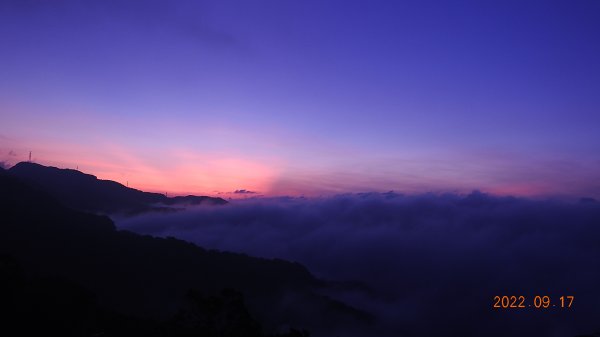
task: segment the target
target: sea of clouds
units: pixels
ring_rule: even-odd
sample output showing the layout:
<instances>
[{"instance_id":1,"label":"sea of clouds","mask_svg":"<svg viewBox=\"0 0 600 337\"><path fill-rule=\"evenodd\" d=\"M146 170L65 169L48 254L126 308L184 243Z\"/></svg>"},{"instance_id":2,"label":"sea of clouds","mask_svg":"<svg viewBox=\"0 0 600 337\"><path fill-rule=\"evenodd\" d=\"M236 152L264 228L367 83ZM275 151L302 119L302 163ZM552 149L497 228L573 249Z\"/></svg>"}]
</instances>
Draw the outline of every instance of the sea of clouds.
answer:
<instances>
[{"instance_id":1,"label":"sea of clouds","mask_svg":"<svg viewBox=\"0 0 600 337\"><path fill-rule=\"evenodd\" d=\"M118 228L158 236L172 236L193 242L206 248L246 253L255 256L286 259L302 263L314 274L322 279L343 282L322 292L375 315L377 322L375 330L378 335L403 336L573 336L600 330L600 203L590 199L573 202L496 197L477 192L466 195L445 194L403 195L390 192L339 195L325 198L261 198L230 201L229 205L214 207L198 207L175 213L149 214L117 219ZM529 306L536 295L547 295L559 306L559 296L575 295L575 300L571 309L555 307L544 309L492 309L495 295L524 295Z\"/></svg>"}]
</instances>

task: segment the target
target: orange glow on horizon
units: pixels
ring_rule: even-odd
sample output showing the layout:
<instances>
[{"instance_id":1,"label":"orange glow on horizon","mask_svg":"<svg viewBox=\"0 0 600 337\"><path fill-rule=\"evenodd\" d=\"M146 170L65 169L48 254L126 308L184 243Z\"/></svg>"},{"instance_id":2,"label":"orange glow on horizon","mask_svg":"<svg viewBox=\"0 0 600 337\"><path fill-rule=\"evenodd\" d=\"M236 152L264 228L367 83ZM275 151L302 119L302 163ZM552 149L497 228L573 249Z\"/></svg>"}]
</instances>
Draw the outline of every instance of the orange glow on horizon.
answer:
<instances>
[{"instance_id":1,"label":"orange glow on horizon","mask_svg":"<svg viewBox=\"0 0 600 337\"><path fill-rule=\"evenodd\" d=\"M486 162L474 167L464 166L459 170L448 170L445 165L441 169L425 161L416 161L390 168L383 162L373 166L387 168L375 171L369 167L365 170L348 165L330 166L311 166L311 162L297 160L301 167L275 156L270 157L246 155L230 151L203 151L186 148L165 149L146 146L139 148L126 147L116 143L101 141L94 144L77 144L58 139L51 139L43 143L26 139L14 140L9 137L2 137L0 147L0 161L5 161L9 166L28 159L29 150L33 149L33 161L43 165L75 169L94 175L101 179L112 180L139 190L175 195L205 195L229 198L243 198L259 196L300 196L313 197L356 192L386 192L391 190L408 194L453 192L462 194L477 190L499 196L506 195L533 197L570 195L580 197L582 188L586 182L583 178L578 181L563 181L555 171L538 169L534 176L528 171L512 170L509 166L504 170L487 172ZM255 193L233 193L237 190L244 190ZM487 165L493 169L497 165Z\"/></svg>"},{"instance_id":2,"label":"orange glow on horizon","mask_svg":"<svg viewBox=\"0 0 600 337\"><path fill-rule=\"evenodd\" d=\"M263 193L277 174L275 162L265 163L254 160L222 154L201 154L186 150L172 151L170 155L156 154L163 158L150 157L147 152L136 155L128 149L112 144L105 144L96 150L102 150L91 154L80 146L70 144L62 146L50 145L30 147L22 146L9 151L18 155L5 159L10 166L26 160L29 152L28 148L35 148L39 150L33 152L33 161L43 165L61 168L79 169L81 172L94 175L99 179L112 180L136 189L173 195L186 195L190 194L235 197L234 191L241 190L253 191ZM56 147L64 150L59 152L55 151Z\"/></svg>"}]
</instances>

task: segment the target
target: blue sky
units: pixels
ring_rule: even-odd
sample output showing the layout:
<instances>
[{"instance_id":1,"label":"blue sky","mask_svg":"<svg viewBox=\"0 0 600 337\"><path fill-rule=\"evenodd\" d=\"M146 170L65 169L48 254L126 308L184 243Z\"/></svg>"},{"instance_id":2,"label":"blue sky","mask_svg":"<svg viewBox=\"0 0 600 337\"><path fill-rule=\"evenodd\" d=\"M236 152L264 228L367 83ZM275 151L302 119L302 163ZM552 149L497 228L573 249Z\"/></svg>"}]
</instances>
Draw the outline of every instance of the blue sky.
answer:
<instances>
[{"instance_id":1,"label":"blue sky","mask_svg":"<svg viewBox=\"0 0 600 337\"><path fill-rule=\"evenodd\" d=\"M26 1L3 1L0 5L0 73L0 159L9 165L26 158L31 149L38 163L75 168L146 189L176 193L227 193L241 188L269 195L398 190L407 192L484 190L496 194L600 196L600 62L600 3L596 1L147 1Z\"/></svg>"}]
</instances>

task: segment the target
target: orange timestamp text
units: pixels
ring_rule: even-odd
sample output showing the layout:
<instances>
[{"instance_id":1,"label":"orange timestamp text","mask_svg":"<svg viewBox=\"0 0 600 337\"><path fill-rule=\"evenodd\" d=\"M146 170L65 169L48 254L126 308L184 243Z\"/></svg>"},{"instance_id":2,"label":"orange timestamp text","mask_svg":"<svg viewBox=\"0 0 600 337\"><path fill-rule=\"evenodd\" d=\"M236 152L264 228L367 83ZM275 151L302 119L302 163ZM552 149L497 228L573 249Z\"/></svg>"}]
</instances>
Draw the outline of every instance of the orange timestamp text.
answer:
<instances>
[{"instance_id":1,"label":"orange timestamp text","mask_svg":"<svg viewBox=\"0 0 600 337\"><path fill-rule=\"evenodd\" d=\"M556 297L536 295L532 298L528 298L525 296L503 296L493 296L493 309L521 309L532 308L537 309L560 308L571 308L574 301L574 296L564 296Z\"/></svg>"}]
</instances>

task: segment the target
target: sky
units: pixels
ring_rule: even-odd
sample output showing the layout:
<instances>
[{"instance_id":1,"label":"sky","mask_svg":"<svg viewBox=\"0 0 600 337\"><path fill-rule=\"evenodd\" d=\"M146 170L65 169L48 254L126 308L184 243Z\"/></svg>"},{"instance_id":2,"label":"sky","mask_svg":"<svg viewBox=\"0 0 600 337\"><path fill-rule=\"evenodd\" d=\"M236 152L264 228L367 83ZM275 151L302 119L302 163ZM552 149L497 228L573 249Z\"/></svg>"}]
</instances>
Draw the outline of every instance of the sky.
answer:
<instances>
[{"instance_id":1,"label":"sky","mask_svg":"<svg viewBox=\"0 0 600 337\"><path fill-rule=\"evenodd\" d=\"M29 158L44 165L73 168L140 189L178 194L241 195L313 195L390 190L409 193L482 191L496 195L600 197L600 2L595 0L543 1L313 1L309 0L229 1L148 0L144 1L2 0L0 6L0 160L6 167Z\"/></svg>"}]
</instances>

